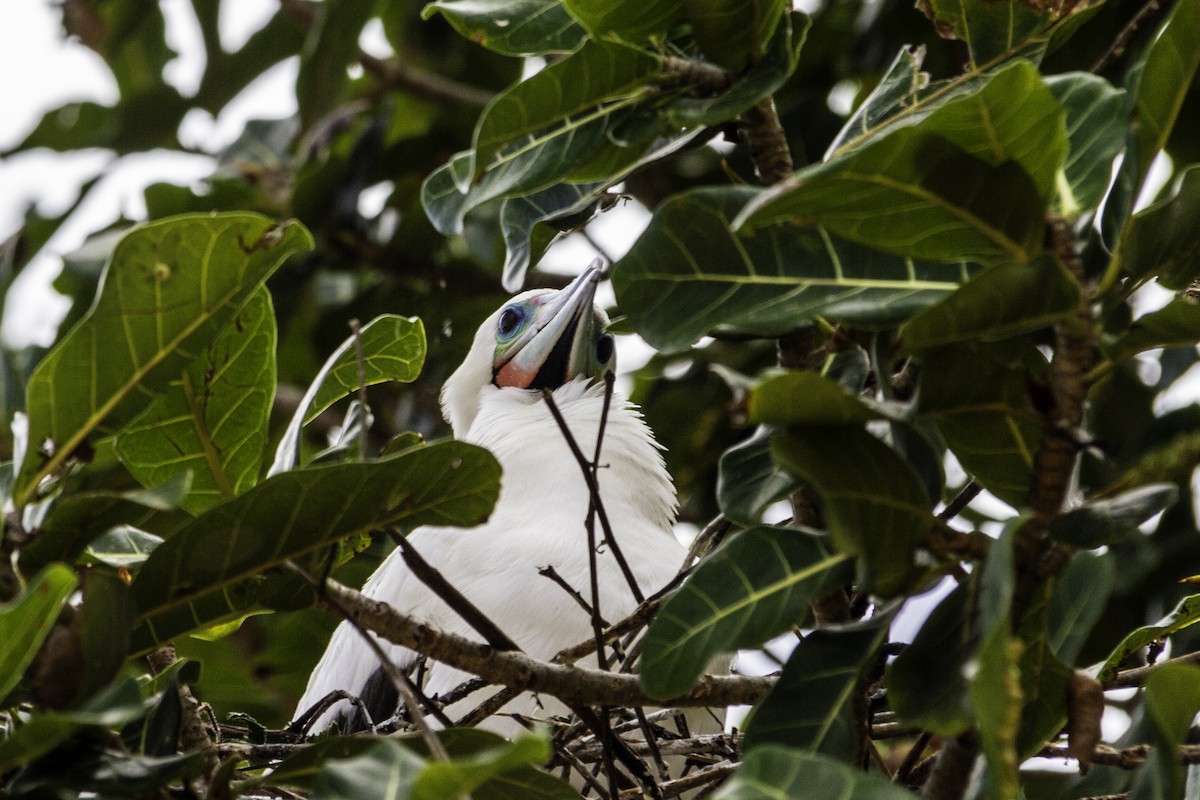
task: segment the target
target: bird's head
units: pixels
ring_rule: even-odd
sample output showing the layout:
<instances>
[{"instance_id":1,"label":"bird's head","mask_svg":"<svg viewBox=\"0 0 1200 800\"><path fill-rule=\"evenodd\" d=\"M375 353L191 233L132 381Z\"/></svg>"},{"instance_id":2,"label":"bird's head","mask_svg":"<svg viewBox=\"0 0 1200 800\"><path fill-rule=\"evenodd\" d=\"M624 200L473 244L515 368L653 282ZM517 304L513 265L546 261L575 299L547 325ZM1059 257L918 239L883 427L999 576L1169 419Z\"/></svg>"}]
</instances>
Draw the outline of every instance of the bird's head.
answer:
<instances>
[{"instance_id":1,"label":"bird's head","mask_svg":"<svg viewBox=\"0 0 1200 800\"><path fill-rule=\"evenodd\" d=\"M443 413L458 437L464 436L474 420L481 401L481 393L488 387L499 389L510 387L533 391L557 388L577 378L594 379L615 368L615 350L612 335L605 332L608 316L592 302L602 269L594 262L585 272L562 290L533 290L515 296L488 318L476 333L473 344L463 363L447 380L442 391Z\"/></svg>"}]
</instances>

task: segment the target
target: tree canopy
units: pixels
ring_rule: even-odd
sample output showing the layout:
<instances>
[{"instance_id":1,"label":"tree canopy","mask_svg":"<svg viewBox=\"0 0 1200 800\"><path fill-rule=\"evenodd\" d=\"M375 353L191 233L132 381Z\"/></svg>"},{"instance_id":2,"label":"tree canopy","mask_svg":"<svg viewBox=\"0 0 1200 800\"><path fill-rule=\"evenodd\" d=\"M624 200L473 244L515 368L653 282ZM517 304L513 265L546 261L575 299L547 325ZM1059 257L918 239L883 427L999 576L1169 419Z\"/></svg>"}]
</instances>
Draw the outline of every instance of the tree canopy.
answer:
<instances>
[{"instance_id":1,"label":"tree canopy","mask_svg":"<svg viewBox=\"0 0 1200 800\"><path fill-rule=\"evenodd\" d=\"M4 537L0 571L0 784L10 797L230 796L555 798L579 796L669 796L714 787L718 797L1182 798L1186 766L1200 761L1188 734L1200 704L1200 594L1195 472L1200 459L1200 406L1194 399L1200 307L1200 0L1045 3L1016 0L827 0L798 11L782 0L437 0L431 3L281 0L277 12L235 52L222 48L219 0L190 0L204 44L204 75L190 97L162 77L172 52L160 6L127 0L68 0L62 25L111 69L120 99L52 109L13 151L184 151L179 126L193 108L214 114L283 59L299 59L295 118L252 120L199 185L154 184L145 190L146 219L121 220L65 259L54 288L72 302L53 347L2 351ZM537 268L543 256L571 236L613 257L614 332L643 339L655 354L631 374L632 393L664 446L696 544L676 586L609 628L613 673L571 669L594 642L546 663L415 630L403 609L368 608L354 590L401 534L427 523L468 528L486 518L498 497L499 465L486 449L447 439L436 396L480 321L515 290L565 282ZM288 718L331 629L346 613L388 638L479 675L488 684L568 698L578 717L509 741L475 728L312 739ZM60 217L30 211L0 252L4 292L85 199L95 180ZM658 709L750 704L746 723L721 735L669 732ZM788 643L773 676L704 675L715 655L763 648L782 635ZM616 252L596 227L630 206L651 212L628 252ZM392 54L369 54L360 44L365 27L381 28ZM929 610L900 638L893 622L924 597ZM660 773L659 754L690 756L685 775Z\"/></svg>"}]
</instances>

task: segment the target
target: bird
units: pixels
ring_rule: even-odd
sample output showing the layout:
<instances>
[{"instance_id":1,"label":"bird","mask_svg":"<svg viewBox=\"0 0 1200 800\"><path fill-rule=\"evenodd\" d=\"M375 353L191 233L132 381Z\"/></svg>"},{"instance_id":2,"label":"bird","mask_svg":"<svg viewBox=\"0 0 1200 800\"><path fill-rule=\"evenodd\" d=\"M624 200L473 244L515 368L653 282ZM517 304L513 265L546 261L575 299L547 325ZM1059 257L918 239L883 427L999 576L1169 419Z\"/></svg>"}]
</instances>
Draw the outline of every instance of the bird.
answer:
<instances>
[{"instance_id":1,"label":"bird","mask_svg":"<svg viewBox=\"0 0 1200 800\"><path fill-rule=\"evenodd\" d=\"M593 635L591 614L561 585L539 573L548 567L589 602L591 596L587 521L591 496L585 476L543 393L548 392L576 442L590 456L603 426L602 456L595 476L610 528L640 593L647 597L673 580L687 553L672 531L677 509L674 486L660 447L636 405L606 384L605 376L615 371L616 352L606 313L594 302L603 267L596 261L562 290L535 289L515 296L483 321L463 362L445 382L440 397L443 414L456 438L489 449L501 466L500 492L487 522L473 529L425 526L408 534L410 545L527 654L545 660ZM309 725L315 733L336 722L344 732L366 729L396 712L396 692L372 648L347 621L337 627L297 706L295 719L338 689L360 698L361 706L341 698ZM399 549L393 550L363 586L363 594L440 629L481 641L480 635L410 571ZM639 602L609 544L596 546L598 614L609 623L633 613ZM479 725L511 738L524 730L521 718L538 720L568 713L555 699L521 694ZM473 676L431 661L421 667L426 697L439 698ZM415 652L379 639L383 651L401 671L415 672L421 661ZM474 708L480 699L467 697L443 709L452 722Z\"/></svg>"}]
</instances>

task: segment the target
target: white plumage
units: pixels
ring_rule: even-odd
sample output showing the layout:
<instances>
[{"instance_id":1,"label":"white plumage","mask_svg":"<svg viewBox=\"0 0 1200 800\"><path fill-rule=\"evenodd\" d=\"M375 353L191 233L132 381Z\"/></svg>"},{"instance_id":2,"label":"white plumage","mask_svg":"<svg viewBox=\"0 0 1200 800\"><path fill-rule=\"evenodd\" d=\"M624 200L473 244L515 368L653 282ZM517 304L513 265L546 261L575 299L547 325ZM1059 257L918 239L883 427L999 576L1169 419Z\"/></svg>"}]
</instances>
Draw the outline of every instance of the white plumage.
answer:
<instances>
[{"instance_id":1,"label":"white plumage","mask_svg":"<svg viewBox=\"0 0 1200 800\"><path fill-rule=\"evenodd\" d=\"M589 615L559 586L537 572L548 565L590 601L586 516L590 497L583 475L538 387L553 387L553 399L582 450L590 457L595 446L604 402L604 385L595 377L612 368L612 341L602 330L608 319L591 302L600 273L594 267L561 292L537 290L517 296L482 325L464 362L443 387L443 410L457 438L488 448L502 465L501 492L490 520L475 529L424 527L409 535L416 550L532 657L544 659L591 636ZM645 596L657 591L674 576L686 553L670 529L675 515L674 489L657 444L636 408L616 393L607 418L599 472L600 491L614 534ZM379 667L374 655L355 629L344 623L337 628L298 705L297 716L337 688L360 696ZM481 638L409 571L398 551L392 552L366 584L363 592L444 630L475 639ZM597 556L601 615L612 623L632 613L637 603L609 548L601 545ZM505 714L541 717L566 711L560 704L525 694L514 700L484 726L511 736L522 728ZM424 689L429 696L441 695L472 676L431 662ZM416 661L412 651L380 642L401 669L410 669ZM320 717L314 731L351 711L343 700ZM483 697L477 694L446 710L453 721L472 709ZM597 542L604 537L596 522Z\"/></svg>"}]
</instances>

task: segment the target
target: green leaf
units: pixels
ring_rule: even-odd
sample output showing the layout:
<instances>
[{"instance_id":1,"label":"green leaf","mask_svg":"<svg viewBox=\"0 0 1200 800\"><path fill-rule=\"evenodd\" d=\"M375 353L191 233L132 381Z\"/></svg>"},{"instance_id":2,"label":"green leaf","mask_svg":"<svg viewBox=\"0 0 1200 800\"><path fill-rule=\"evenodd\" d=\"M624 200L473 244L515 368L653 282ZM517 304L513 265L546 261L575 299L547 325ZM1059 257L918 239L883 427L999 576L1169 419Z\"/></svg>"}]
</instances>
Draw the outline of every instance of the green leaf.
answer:
<instances>
[{"instance_id":1,"label":"green leaf","mask_svg":"<svg viewBox=\"0 0 1200 800\"><path fill-rule=\"evenodd\" d=\"M1112 652L1103 665L1097 678L1103 684L1115 676L1124 661L1132 656L1140 649L1155 641L1163 639L1200 621L1200 593L1183 598L1171 613L1155 624L1141 627L1128 634Z\"/></svg>"},{"instance_id":2,"label":"green leaf","mask_svg":"<svg viewBox=\"0 0 1200 800\"><path fill-rule=\"evenodd\" d=\"M0 652L0 703L4 700L22 679L25 671L37 654L42 643L53 627L64 604L76 587L78 578L67 565L55 563L40 571L15 599L0 606L0 640L5 643Z\"/></svg>"},{"instance_id":3,"label":"green leaf","mask_svg":"<svg viewBox=\"0 0 1200 800\"><path fill-rule=\"evenodd\" d=\"M343 759L332 759L324 763L314 783L311 795L314 799L342 800L346 798L378 798L382 800L407 800L413 796L412 791L417 778L427 762L395 740L376 740L365 752Z\"/></svg>"},{"instance_id":4,"label":"green leaf","mask_svg":"<svg viewBox=\"0 0 1200 800\"><path fill-rule=\"evenodd\" d=\"M411 796L415 800L440 800L472 793L487 781L517 768L536 766L546 762L551 755L550 743L545 736L534 734L525 734L512 741L500 743L491 748L482 750L467 758L457 758L447 761L429 761L416 779Z\"/></svg>"},{"instance_id":5,"label":"green leaf","mask_svg":"<svg viewBox=\"0 0 1200 800\"><path fill-rule=\"evenodd\" d=\"M1119 244L1118 256L1125 270L1140 282L1155 278L1167 288L1183 289L1200 274L1200 232L1193 223L1200 214L1200 165L1191 165L1182 171L1170 196L1149 206L1133 216Z\"/></svg>"},{"instance_id":6,"label":"green leaf","mask_svg":"<svg viewBox=\"0 0 1200 800\"><path fill-rule=\"evenodd\" d=\"M464 37L495 52L513 56L525 56L573 52L584 41L586 33L581 25L572 17L563 3L543 0L439 0L425 6L421 13L422 19L428 19L438 12Z\"/></svg>"},{"instance_id":7,"label":"green leaf","mask_svg":"<svg viewBox=\"0 0 1200 800\"><path fill-rule=\"evenodd\" d=\"M351 335L328 357L301 400L277 446L276 455L268 474L273 475L291 468L297 463L301 428L334 403L358 390L360 371L356 339L362 343L362 375L368 386L388 381L411 382L419 376L424 363L427 347L423 323L418 319L386 314L374 319L360 330L358 336Z\"/></svg>"},{"instance_id":8,"label":"green leaf","mask_svg":"<svg viewBox=\"0 0 1200 800\"><path fill-rule=\"evenodd\" d=\"M684 127L707 125L715 126L734 120L761 100L780 89L795 71L798 63L800 50L811 24L810 18L800 13L794 12L784 16L781 24L767 43L764 54L749 69L736 71L728 88L711 97L680 96L672 99L666 109L667 117L673 125ZM685 0L704 5L706 0Z\"/></svg>"},{"instance_id":9,"label":"green leaf","mask_svg":"<svg viewBox=\"0 0 1200 800\"><path fill-rule=\"evenodd\" d=\"M778 463L812 486L819 496L832 543L838 552L859 558L860 587L886 597L905 591L916 570L913 559L917 545L925 538L933 522L926 490L909 465L893 449L859 427L793 427L775 437L771 450Z\"/></svg>"},{"instance_id":10,"label":"green leaf","mask_svg":"<svg viewBox=\"0 0 1200 800\"><path fill-rule=\"evenodd\" d=\"M115 444L117 457L144 486L156 486L188 472L193 477L190 490L180 505L191 514L198 514L245 491L258 480L267 436L267 425L275 392L275 320L269 293L261 285L249 298L232 323L142 413L118 433Z\"/></svg>"},{"instance_id":11,"label":"green leaf","mask_svg":"<svg viewBox=\"0 0 1200 800\"><path fill-rule=\"evenodd\" d=\"M1061 635L1086 636L1094 619L1088 611L1076 608L1069 609L1069 613L1078 615L1072 618L1061 616L1063 609L1059 603L1062 587L1071 582L1049 581L1033 591L1024 616L1020 621L1015 641L1009 646L1021 648L1018 663L1020 671L1020 725L1013 745L1018 759L1022 761L1039 752L1047 741L1057 736L1067 722L1072 671L1057 653L1056 646ZM1096 598L1101 592L1106 599L1109 586L1102 586L1097 593L1082 591L1082 598ZM1009 701L1015 709L1014 695ZM1096 612L1104 610L1102 602ZM1071 579L1078 579L1079 571Z\"/></svg>"},{"instance_id":12,"label":"green leaf","mask_svg":"<svg viewBox=\"0 0 1200 800\"><path fill-rule=\"evenodd\" d=\"M903 46L873 90L858 106L830 145L826 152L826 160L832 158L837 151L850 142L866 136L883 121L915 101L916 93L928 85L929 75L920 70L925 54L925 47Z\"/></svg>"},{"instance_id":13,"label":"green leaf","mask_svg":"<svg viewBox=\"0 0 1200 800\"><path fill-rule=\"evenodd\" d=\"M903 342L910 351L972 339L994 340L1007 338L1049 326L1078 310L1080 287L1056 259L1044 256L1028 264L1004 264L985 270L940 302L918 313L902 329Z\"/></svg>"},{"instance_id":14,"label":"green leaf","mask_svg":"<svg viewBox=\"0 0 1200 800\"><path fill-rule=\"evenodd\" d=\"M853 798L857 800L913 800L917 796L904 788L877 775L864 772L828 757L774 745L764 745L748 752L734 775L713 796L714 800L824 800L830 798Z\"/></svg>"},{"instance_id":15,"label":"green leaf","mask_svg":"<svg viewBox=\"0 0 1200 800\"><path fill-rule=\"evenodd\" d=\"M330 465L290 471L270 477L240 497L216 507L183 527L150 555L132 584L138 614L133 646L136 653L183 633L238 617L256 606L262 573L334 543L347 536L393 525L409 528L424 524L468 526L478 524L489 516L498 492L499 465L486 450L461 442L448 441L410 450L379 461Z\"/></svg>"},{"instance_id":16,"label":"green leaf","mask_svg":"<svg viewBox=\"0 0 1200 800\"><path fill-rule=\"evenodd\" d=\"M560 183L526 196L510 198L503 202L500 212L500 225L505 244L506 256L501 282L507 291L518 292L523 288L527 268L538 260L561 230L585 222L605 191L605 183Z\"/></svg>"},{"instance_id":17,"label":"green leaf","mask_svg":"<svg viewBox=\"0 0 1200 800\"><path fill-rule=\"evenodd\" d=\"M776 464L770 453L770 429L760 426L752 436L725 451L719 460L716 492L718 505L725 516L740 525L749 526L757 524L766 508L789 494L797 485L795 479Z\"/></svg>"},{"instance_id":18,"label":"green leaf","mask_svg":"<svg viewBox=\"0 0 1200 800\"><path fill-rule=\"evenodd\" d=\"M1023 506L1031 480L1033 460L1041 442L1042 420L1029 397L1030 387L1041 375L1027 365L1032 361L1035 368L1044 368L1044 360L1027 341L994 343L966 342L923 352L920 357L923 366L918 401L918 414L931 417L947 445L967 471L987 489L1015 507Z\"/></svg>"},{"instance_id":19,"label":"green leaf","mask_svg":"<svg viewBox=\"0 0 1200 800\"><path fill-rule=\"evenodd\" d=\"M1066 664L1073 665L1096 624L1102 617L1113 588L1116 569L1114 557L1110 554L1100 555L1086 552L1076 554L1053 588L1047 625L1049 640L1053 653Z\"/></svg>"},{"instance_id":20,"label":"green leaf","mask_svg":"<svg viewBox=\"0 0 1200 800\"><path fill-rule=\"evenodd\" d=\"M531 77L514 85L493 99L483 111L475 130L472 174L475 179L493 167L496 157L511 143L569 119L597 111L605 103L644 95L648 84L659 74L661 63L659 58L643 50L615 42L587 41L580 50L548 66Z\"/></svg>"},{"instance_id":21,"label":"green leaf","mask_svg":"<svg viewBox=\"0 0 1200 800\"><path fill-rule=\"evenodd\" d=\"M1159 32L1148 47L1131 95L1133 120L1128 127L1131 139L1126 158L1136 171L1135 186L1140 186L1154 159L1165 146L1200 64L1200 0L1178 0Z\"/></svg>"},{"instance_id":22,"label":"green leaf","mask_svg":"<svg viewBox=\"0 0 1200 800\"><path fill-rule=\"evenodd\" d=\"M19 564L24 572L30 573L54 561L74 561L93 540L116 526L125 525L137 526L148 520L155 513L175 509L190 485L190 475L183 475L155 489L124 492L87 492L70 495L57 501L47 518L41 522L33 542L21 548Z\"/></svg>"},{"instance_id":23,"label":"green leaf","mask_svg":"<svg viewBox=\"0 0 1200 800\"><path fill-rule=\"evenodd\" d=\"M59 472L91 435L115 429L142 411L148 399L165 390L168 384L232 319L254 289L292 253L312 247L312 237L297 222L278 227L262 216L242 213L170 218L135 227L121 239L108 264L99 297L85 318L42 360L30 379L27 394L30 445L14 485L14 502L22 507L34 499L41 479Z\"/></svg>"},{"instance_id":24,"label":"green leaf","mask_svg":"<svg viewBox=\"0 0 1200 800\"><path fill-rule=\"evenodd\" d=\"M947 30L967 44L971 67L978 68L1015 52L1047 30L1056 17L1056 7L1027 4L1018 0L930 0L919 7L933 20L939 31L945 35Z\"/></svg>"},{"instance_id":25,"label":"green leaf","mask_svg":"<svg viewBox=\"0 0 1200 800\"><path fill-rule=\"evenodd\" d=\"M319 739L308 746L292 752L268 775L251 778L237 785L237 789L244 793L256 787L266 785L311 790L317 780L334 764L365 757L382 744L389 748L400 743L393 739L363 735L351 737L330 737ZM342 770L338 770L336 783L349 779ZM396 756L401 760L406 760L412 753L411 749L400 747L408 754ZM368 760L372 761L385 750L382 749Z\"/></svg>"},{"instance_id":26,"label":"green leaf","mask_svg":"<svg viewBox=\"0 0 1200 800\"><path fill-rule=\"evenodd\" d=\"M755 708L746 723L744 748L751 752L766 744L786 745L824 754L850 763L861 755L866 733L857 705L880 646L886 641L892 614L880 614L861 624L839 629L818 629L806 636L792 652L776 684Z\"/></svg>"},{"instance_id":27,"label":"green leaf","mask_svg":"<svg viewBox=\"0 0 1200 800\"><path fill-rule=\"evenodd\" d=\"M1173 504L1178 498L1178 487L1172 483L1156 483L1139 487L1114 497L1090 501L1056 518L1050 525L1049 536L1076 548L1095 548L1120 542L1137 533L1140 524Z\"/></svg>"},{"instance_id":28,"label":"green leaf","mask_svg":"<svg viewBox=\"0 0 1200 800\"><path fill-rule=\"evenodd\" d=\"M1193 720L1200 708L1200 668L1187 664L1173 664L1154 670L1145 682L1145 710L1151 722L1151 750L1146 764L1135 777L1130 795L1131 800L1152 800L1183 797L1186 784L1184 768L1179 762L1178 749L1184 743Z\"/></svg>"},{"instance_id":29,"label":"green leaf","mask_svg":"<svg viewBox=\"0 0 1200 800\"><path fill-rule=\"evenodd\" d=\"M93 569L85 574L83 589L83 603L79 606L76 627L82 649L83 684L78 699L90 697L111 682L124 664L128 653L129 634L132 628L133 607L128 582L117 573Z\"/></svg>"},{"instance_id":30,"label":"green leaf","mask_svg":"<svg viewBox=\"0 0 1200 800\"><path fill-rule=\"evenodd\" d=\"M990 773L992 797L1003 799L1017 796L1018 774L1017 738L1021 719L1022 678L1018 665L1022 647L1010 638L1010 621L1016 574L1013 545L1024 519L1018 518L1009 523L990 549L981 579L976 624L980 641L973 655L973 665L968 678L968 691Z\"/></svg>"},{"instance_id":31,"label":"green leaf","mask_svg":"<svg viewBox=\"0 0 1200 800\"><path fill-rule=\"evenodd\" d=\"M162 543L162 538L128 525L119 525L109 529L91 542L86 550L87 555L99 562L117 568L134 568L144 562L152 550Z\"/></svg>"},{"instance_id":32,"label":"green leaf","mask_svg":"<svg viewBox=\"0 0 1200 800\"><path fill-rule=\"evenodd\" d=\"M811 599L850 580L847 558L829 554L821 537L814 533L764 526L744 530L699 565L679 590L664 605L647 631L640 667L641 684L649 696L665 698L684 692L702 672L713 655L756 646L802 621Z\"/></svg>"},{"instance_id":33,"label":"green leaf","mask_svg":"<svg viewBox=\"0 0 1200 800\"><path fill-rule=\"evenodd\" d=\"M961 584L939 602L923 623L912 642L889 666L885 682L890 704L899 719L942 736L955 736L974 725L974 717L964 667L972 656L979 639L971 624L978 593L978 581L971 580Z\"/></svg>"},{"instance_id":34,"label":"green leaf","mask_svg":"<svg viewBox=\"0 0 1200 800\"><path fill-rule=\"evenodd\" d=\"M650 38L664 36L682 16L681 0L612 0L608 2L598 3L591 0L562 0L565 7L586 28L593 38L615 37L631 42L641 42Z\"/></svg>"},{"instance_id":35,"label":"green leaf","mask_svg":"<svg viewBox=\"0 0 1200 800\"><path fill-rule=\"evenodd\" d=\"M995 166L968 154L941 136L916 128L900 128L881 139L835 159L803 169L793 177L759 194L733 219L732 228L738 232L782 221L804 226L820 225L844 238L904 257L951 262L963 258L987 263L1008 260L1027 263L1041 251L1041 205L1036 186L1022 168L1011 160Z\"/></svg>"},{"instance_id":36,"label":"green leaf","mask_svg":"<svg viewBox=\"0 0 1200 800\"><path fill-rule=\"evenodd\" d=\"M1175 298L1162 308L1144 315L1128 326L1123 334L1105 348L1111 362L1120 364L1137 353L1161 347L1194 347L1200 340L1200 305L1186 298Z\"/></svg>"},{"instance_id":37,"label":"green leaf","mask_svg":"<svg viewBox=\"0 0 1200 800\"><path fill-rule=\"evenodd\" d=\"M941 104L916 126L887 130L880 138L806 169L751 201L733 222L735 231L786 220L803 225L821 224L841 236L903 256L947 261L965 258L987 262L1010 260L1025 264L1041 251L1041 210L1052 195L1056 176L1068 149L1064 113L1031 64L1018 62L994 75L979 88Z\"/></svg>"},{"instance_id":38,"label":"green leaf","mask_svg":"<svg viewBox=\"0 0 1200 800\"><path fill-rule=\"evenodd\" d=\"M613 283L620 307L648 343L661 350L682 350L710 331L732 331L772 337L791 330L818 316L875 326L897 323L966 282L970 268L965 264L921 264L838 239L821 228L804 229L778 225L761 228L746 237L731 232L731 220L758 192L752 188L702 188L677 194L660 204L648 227L629 252L614 267Z\"/></svg>"},{"instance_id":39,"label":"green leaf","mask_svg":"<svg viewBox=\"0 0 1200 800\"><path fill-rule=\"evenodd\" d=\"M815 372L791 370L773 375L752 389L747 399L747 416L750 422L778 426L801 425L828 426L845 426L860 425L886 416L875 405L869 404L834 381Z\"/></svg>"},{"instance_id":40,"label":"green leaf","mask_svg":"<svg viewBox=\"0 0 1200 800\"><path fill-rule=\"evenodd\" d=\"M680 0L685 17L691 23L693 35L707 57L728 70L736 72L759 61L780 21L791 10L791 4L782 0Z\"/></svg>"},{"instance_id":41,"label":"green leaf","mask_svg":"<svg viewBox=\"0 0 1200 800\"><path fill-rule=\"evenodd\" d=\"M1063 169L1065 185L1060 181L1057 204L1061 212L1070 218L1095 209L1103 198L1111 179L1112 161L1124 146L1126 130L1122 112L1124 105L1124 90L1113 87L1106 79L1088 73L1074 72L1045 77L1045 84L1065 111L1069 150Z\"/></svg>"},{"instance_id":42,"label":"green leaf","mask_svg":"<svg viewBox=\"0 0 1200 800\"><path fill-rule=\"evenodd\" d=\"M89 701L80 709L67 712L45 712L35 715L0 742L0 774L4 774L16 767L27 764L51 750L86 726L117 727L140 718L145 712L140 694L134 679L127 676L119 679Z\"/></svg>"}]
</instances>

